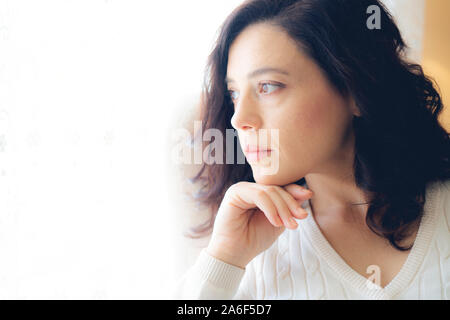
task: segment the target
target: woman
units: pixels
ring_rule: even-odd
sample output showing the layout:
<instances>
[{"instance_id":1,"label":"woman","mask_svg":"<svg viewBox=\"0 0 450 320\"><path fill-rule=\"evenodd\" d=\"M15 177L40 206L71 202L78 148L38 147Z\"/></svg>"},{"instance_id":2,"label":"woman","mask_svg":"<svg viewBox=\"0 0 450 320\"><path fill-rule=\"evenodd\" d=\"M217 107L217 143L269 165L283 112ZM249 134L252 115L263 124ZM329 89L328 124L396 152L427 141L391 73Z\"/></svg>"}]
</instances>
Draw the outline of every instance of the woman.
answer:
<instances>
[{"instance_id":1,"label":"woman","mask_svg":"<svg viewBox=\"0 0 450 320\"><path fill-rule=\"evenodd\" d=\"M205 164L192 182L206 181L196 199L211 208L211 220L194 230L197 236L213 230L209 244L200 254L196 262L181 280L175 298L196 299L448 299L450 292L450 238L449 234L450 206L449 134L439 125L438 117L443 107L440 96L430 79L424 75L421 66L407 61L404 42L391 16L378 0L247 0L231 13L223 25L214 50L210 55L203 99L203 129L216 128L225 134L226 129L236 129L248 162L244 164ZM379 9L379 28L368 28L368 8L374 5ZM261 133L273 129L279 134L261 143ZM269 174L266 168L275 162L278 170Z\"/></svg>"}]
</instances>

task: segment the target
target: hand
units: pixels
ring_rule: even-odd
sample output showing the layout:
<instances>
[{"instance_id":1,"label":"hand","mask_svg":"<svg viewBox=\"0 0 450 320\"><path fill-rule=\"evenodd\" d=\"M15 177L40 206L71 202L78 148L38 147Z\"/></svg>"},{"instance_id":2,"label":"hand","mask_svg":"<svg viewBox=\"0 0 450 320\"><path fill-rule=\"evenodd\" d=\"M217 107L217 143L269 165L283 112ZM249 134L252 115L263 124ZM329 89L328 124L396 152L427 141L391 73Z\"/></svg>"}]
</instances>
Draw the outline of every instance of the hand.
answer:
<instances>
[{"instance_id":1,"label":"hand","mask_svg":"<svg viewBox=\"0 0 450 320\"><path fill-rule=\"evenodd\" d=\"M206 252L218 259L230 264L243 268L256 256L261 252L269 248L278 237L282 234L286 227L294 230L298 225L292 218L303 219L307 217L307 212L301 206L302 202L312 197L313 192L294 183L283 187L272 185L264 185L248 182L238 182L230 187L225 194L216 216L212 235Z\"/></svg>"}]
</instances>

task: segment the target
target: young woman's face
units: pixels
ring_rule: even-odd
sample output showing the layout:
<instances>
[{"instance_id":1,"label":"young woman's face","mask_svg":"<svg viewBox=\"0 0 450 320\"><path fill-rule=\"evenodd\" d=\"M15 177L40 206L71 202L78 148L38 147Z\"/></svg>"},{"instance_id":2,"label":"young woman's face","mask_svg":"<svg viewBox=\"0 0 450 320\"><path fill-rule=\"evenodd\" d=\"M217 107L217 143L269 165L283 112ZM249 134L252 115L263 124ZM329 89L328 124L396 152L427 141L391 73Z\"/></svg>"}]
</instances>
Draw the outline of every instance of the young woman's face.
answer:
<instances>
[{"instance_id":1,"label":"young woman's face","mask_svg":"<svg viewBox=\"0 0 450 320\"><path fill-rule=\"evenodd\" d=\"M329 164L341 157L344 150L348 148L352 136L351 123L354 109L330 84L321 70L310 58L300 51L293 40L284 31L266 23L252 25L243 30L230 46L227 70L227 86L234 104L234 114L231 121L233 127L237 130L241 146L253 171L254 178L257 183L279 185L286 185L299 180L309 173L327 170ZM271 149L271 152L255 161L256 153L246 154L247 145L261 149ZM273 161L278 161L278 170L272 174L267 174L267 167L275 168ZM273 71L252 73L265 68L279 69L281 72ZM275 135L270 135L271 129L278 129L278 143Z\"/></svg>"}]
</instances>

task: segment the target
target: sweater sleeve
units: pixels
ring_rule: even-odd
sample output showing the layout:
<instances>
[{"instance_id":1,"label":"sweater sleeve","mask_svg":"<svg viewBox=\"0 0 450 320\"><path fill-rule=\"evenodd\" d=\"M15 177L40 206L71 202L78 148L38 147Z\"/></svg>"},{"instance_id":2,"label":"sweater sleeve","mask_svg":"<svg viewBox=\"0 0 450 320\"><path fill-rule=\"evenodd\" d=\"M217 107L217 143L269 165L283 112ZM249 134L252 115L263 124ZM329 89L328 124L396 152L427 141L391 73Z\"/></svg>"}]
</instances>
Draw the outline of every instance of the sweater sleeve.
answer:
<instances>
[{"instance_id":1,"label":"sweater sleeve","mask_svg":"<svg viewBox=\"0 0 450 320\"><path fill-rule=\"evenodd\" d=\"M200 300L212 300L251 299L246 286L241 282L247 270L224 262L206 253L205 249L202 249L199 256L194 264L180 279L172 295L173 299Z\"/></svg>"}]
</instances>

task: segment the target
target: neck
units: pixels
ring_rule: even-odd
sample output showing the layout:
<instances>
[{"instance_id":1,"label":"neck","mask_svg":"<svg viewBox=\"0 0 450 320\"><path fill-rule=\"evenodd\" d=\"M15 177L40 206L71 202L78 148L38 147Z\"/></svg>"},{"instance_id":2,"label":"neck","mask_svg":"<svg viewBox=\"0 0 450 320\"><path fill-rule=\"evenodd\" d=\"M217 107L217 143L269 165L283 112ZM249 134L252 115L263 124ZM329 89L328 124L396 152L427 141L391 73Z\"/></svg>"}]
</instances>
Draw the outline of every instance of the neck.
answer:
<instances>
[{"instance_id":1,"label":"neck","mask_svg":"<svg viewBox=\"0 0 450 320\"><path fill-rule=\"evenodd\" d=\"M365 219L370 200L373 198L373 194L360 189L356 184L353 170L354 154L351 141L347 148L343 148L339 154L335 155L325 164L305 175L306 185L314 192L314 196L310 200L311 206L314 208L315 214L326 215L332 215L343 220L354 219L355 215L361 219Z\"/></svg>"}]
</instances>

